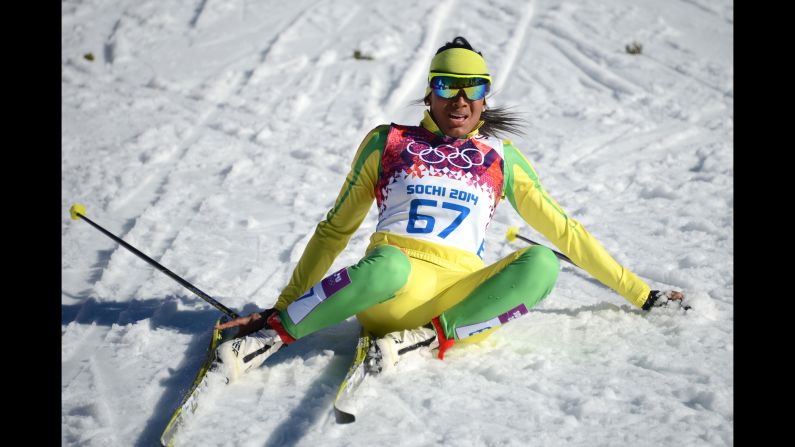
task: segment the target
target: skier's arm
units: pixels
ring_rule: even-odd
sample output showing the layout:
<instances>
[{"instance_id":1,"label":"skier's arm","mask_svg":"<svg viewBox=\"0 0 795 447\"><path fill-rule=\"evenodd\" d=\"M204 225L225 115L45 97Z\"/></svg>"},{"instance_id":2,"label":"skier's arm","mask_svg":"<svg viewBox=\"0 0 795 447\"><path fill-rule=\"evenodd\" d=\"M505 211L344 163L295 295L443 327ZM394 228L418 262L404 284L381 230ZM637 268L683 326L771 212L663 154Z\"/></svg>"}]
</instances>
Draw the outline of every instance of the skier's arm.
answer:
<instances>
[{"instance_id":1,"label":"skier's arm","mask_svg":"<svg viewBox=\"0 0 795 447\"><path fill-rule=\"evenodd\" d=\"M547 193L542 186L535 171L529 162L510 142L505 141L505 183L503 191L510 202L524 220L542 234L572 260L576 264L604 284L616 291L635 306L641 308L646 302L650 292L650 287L636 275L613 259L596 239L578 222L569 216L565 212Z\"/></svg>"},{"instance_id":2,"label":"skier's arm","mask_svg":"<svg viewBox=\"0 0 795 447\"><path fill-rule=\"evenodd\" d=\"M326 219L318 224L297 265L288 284L281 293L274 307L281 310L296 299L324 276L337 256L345 247L353 234L366 216L374 199L374 186L378 178L381 156L390 126L379 126L371 131L362 142L351 165L351 169L333 207L327 214Z\"/></svg>"}]
</instances>

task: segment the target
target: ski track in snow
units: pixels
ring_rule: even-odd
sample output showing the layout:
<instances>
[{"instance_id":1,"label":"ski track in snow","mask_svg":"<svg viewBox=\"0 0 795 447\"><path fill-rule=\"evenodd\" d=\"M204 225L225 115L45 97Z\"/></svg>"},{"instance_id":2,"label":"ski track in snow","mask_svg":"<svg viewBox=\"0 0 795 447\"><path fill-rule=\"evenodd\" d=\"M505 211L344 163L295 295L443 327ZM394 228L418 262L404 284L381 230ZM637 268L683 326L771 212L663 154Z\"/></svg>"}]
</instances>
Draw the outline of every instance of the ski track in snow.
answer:
<instances>
[{"instance_id":1,"label":"ski track in snow","mask_svg":"<svg viewBox=\"0 0 795 447\"><path fill-rule=\"evenodd\" d=\"M406 69L397 85L392 88L392 93L386 103L388 105L387 116L393 115L397 106L401 105L412 92L419 90L416 86L422 85L427 77L428 61L432 57L439 46L437 44L440 40L440 31L449 18L455 0L446 0L434 6L424 19L428 22L423 28L423 34L420 40L419 45L413 53L413 63Z\"/></svg>"},{"instance_id":2,"label":"ski track in snow","mask_svg":"<svg viewBox=\"0 0 795 447\"><path fill-rule=\"evenodd\" d=\"M526 36L529 24L534 14L534 1L527 1L524 9L519 20L515 25L511 26L512 33L505 48L502 53L506 54L505 58L498 70L499 75L494 77L494 85L504 85L509 77L513 75L513 69L516 62L519 50L526 39Z\"/></svg>"},{"instance_id":3,"label":"ski track in snow","mask_svg":"<svg viewBox=\"0 0 795 447\"><path fill-rule=\"evenodd\" d=\"M461 34L483 52L496 81L489 103L512 107L527 117L527 134L509 137L535 166L545 189L619 260L655 288L683 289L696 310L685 314L673 308L643 313L586 274L564 263L554 292L526 317L507 325L483 343L450 350L443 363L427 358L402 363L398 372L363 387L362 417L353 425L336 425L330 405L352 356L359 325L353 319L305 338L235 384L204 395L184 445L525 445L530 435L535 445L733 445L733 4L724 0L584 2L448 0L431 5L415 0L406 3L303 0L277 6L237 0L178 0L166 6L150 0L107 5L95 0L62 3L62 445L154 445L201 361L218 311L86 224L69 220L68 207L75 202L86 204L88 216L240 314L272 306L316 225L332 205L364 133L381 123L417 124L423 108L409 103L423 94L427 66L437 47ZM508 225L519 225L525 235L546 242L505 203L498 209L486 240L488 264L519 248L503 240ZM363 253L377 216L373 209L330 270L356 262ZM634 39L644 44L641 56L626 55L623 47ZM375 59L356 61L354 49ZM98 56L93 63L82 58L89 51Z\"/></svg>"}]
</instances>

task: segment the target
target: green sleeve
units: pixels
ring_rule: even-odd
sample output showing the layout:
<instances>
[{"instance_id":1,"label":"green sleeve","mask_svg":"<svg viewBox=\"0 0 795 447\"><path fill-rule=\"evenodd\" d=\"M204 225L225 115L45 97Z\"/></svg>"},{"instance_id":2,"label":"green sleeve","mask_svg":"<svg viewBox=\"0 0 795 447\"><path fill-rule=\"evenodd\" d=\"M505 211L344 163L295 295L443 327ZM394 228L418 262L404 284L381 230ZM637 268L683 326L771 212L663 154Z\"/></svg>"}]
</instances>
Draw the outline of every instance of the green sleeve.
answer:
<instances>
[{"instance_id":1,"label":"green sleeve","mask_svg":"<svg viewBox=\"0 0 795 447\"><path fill-rule=\"evenodd\" d=\"M379 175L381 158L390 126L382 125L369 132L359 147L353 161L349 172L333 207L327 214L326 218L318 224L301 257L293 272L289 282L280 295L274 307L282 310L312 286L323 278L340 252L346 247L349 240L366 216L374 199L374 189Z\"/></svg>"},{"instance_id":2,"label":"green sleeve","mask_svg":"<svg viewBox=\"0 0 795 447\"><path fill-rule=\"evenodd\" d=\"M549 195L542 186L536 172L528 160L506 139L504 146L505 161L504 192L511 204L525 221L548 239L575 263L601 282L616 291L636 307L642 307L650 290L649 286L632 272L615 261L595 238L578 222L569 216L565 212Z\"/></svg>"}]
</instances>

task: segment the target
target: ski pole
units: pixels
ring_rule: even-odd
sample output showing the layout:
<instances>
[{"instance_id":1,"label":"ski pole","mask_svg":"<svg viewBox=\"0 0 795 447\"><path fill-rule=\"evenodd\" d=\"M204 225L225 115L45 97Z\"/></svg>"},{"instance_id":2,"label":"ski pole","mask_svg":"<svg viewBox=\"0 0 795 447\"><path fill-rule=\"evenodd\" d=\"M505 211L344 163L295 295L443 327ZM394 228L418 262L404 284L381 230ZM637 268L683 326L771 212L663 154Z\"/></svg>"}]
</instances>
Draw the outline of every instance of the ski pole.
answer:
<instances>
[{"instance_id":1,"label":"ski pole","mask_svg":"<svg viewBox=\"0 0 795 447\"><path fill-rule=\"evenodd\" d=\"M70 215L73 220L77 220L81 218L110 238L159 270L176 281L225 314L234 319L240 316L214 299L207 294L174 273L134 247L108 231L85 216L86 210L84 205L74 203L70 209Z\"/></svg>"},{"instance_id":2,"label":"ski pole","mask_svg":"<svg viewBox=\"0 0 795 447\"><path fill-rule=\"evenodd\" d=\"M506 235L506 239L509 241L513 241L517 238L534 245L542 245L525 237L518 234L519 229L515 225L508 228ZM552 249L553 252L558 258L568 262L577 267L580 267L575 264L566 256ZM691 309L691 306L683 304L682 300L678 298L677 302L680 306L682 308L686 311Z\"/></svg>"},{"instance_id":3,"label":"ski pole","mask_svg":"<svg viewBox=\"0 0 795 447\"><path fill-rule=\"evenodd\" d=\"M519 239L531 244L544 246L543 245L528 238L518 234L519 228L515 226L508 227L506 234L506 239L511 242L518 238ZM575 266L578 267L572 260L565 255L557 251L553 250L551 251L560 259L566 261Z\"/></svg>"}]
</instances>

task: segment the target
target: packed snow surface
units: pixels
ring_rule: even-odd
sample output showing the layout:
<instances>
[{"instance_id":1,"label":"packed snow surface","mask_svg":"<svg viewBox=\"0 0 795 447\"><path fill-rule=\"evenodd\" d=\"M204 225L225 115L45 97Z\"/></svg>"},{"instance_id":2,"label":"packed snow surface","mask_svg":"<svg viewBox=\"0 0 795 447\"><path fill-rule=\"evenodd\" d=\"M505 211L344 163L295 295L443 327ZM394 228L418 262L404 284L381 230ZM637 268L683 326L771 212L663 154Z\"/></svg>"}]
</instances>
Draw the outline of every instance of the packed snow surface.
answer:
<instances>
[{"instance_id":1,"label":"packed snow surface","mask_svg":"<svg viewBox=\"0 0 795 447\"><path fill-rule=\"evenodd\" d=\"M270 307L286 283L312 231L333 204L360 141L371 128L386 123L418 124L424 107L413 102L423 95L430 60L437 48L461 34L484 54L495 81L488 105L509 106L527 118L524 136L507 135L534 165L551 196L598 239L616 259L656 288L684 290L692 310L663 308L644 313L576 267L563 263L557 286L545 301L480 344L454 348L441 362L430 357L412 360L361 389L366 399L356 424L336 425L330 406L353 354L359 327L354 318L300 340L233 385L210 388L180 440L182 445L213 446L419 445L660 446L733 445L733 1L725 0L508 1L410 1L66 0L62 2L62 445L155 445L184 390L191 384L220 312L68 212L72 203L86 204L87 216L240 314ZM490 226L485 261L490 264L524 245L505 241L507 227L518 224L523 235L546 243L504 200ZM331 269L355 263L363 254L376 220L375 207ZM626 52L635 41L643 46L639 55Z\"/></svg>"}]
</instances>

